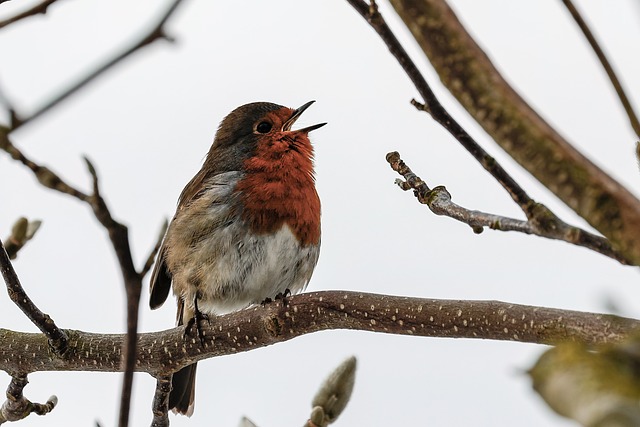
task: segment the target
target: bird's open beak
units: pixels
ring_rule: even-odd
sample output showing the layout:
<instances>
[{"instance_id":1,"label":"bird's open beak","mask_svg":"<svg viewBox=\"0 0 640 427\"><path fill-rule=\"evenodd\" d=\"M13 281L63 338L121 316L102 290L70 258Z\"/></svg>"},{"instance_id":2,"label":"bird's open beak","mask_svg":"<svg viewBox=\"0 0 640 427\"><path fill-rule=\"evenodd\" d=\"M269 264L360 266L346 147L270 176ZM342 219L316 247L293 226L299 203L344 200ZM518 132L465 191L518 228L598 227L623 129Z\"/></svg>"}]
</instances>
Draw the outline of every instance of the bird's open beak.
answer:
<instances>
[{"instance_id":1,"label":"bird's open beak","mask_svg":"<svg viewBox=\"0 0 640 427\"><path fill-rule=\"evenodd\" d=\"M283 125L282 130L285 131L290 131L292 126L295 122L305 110L316 101L309 101L294 111L292 115ZM320 128L328 123L321 123L314 125L301 129L295 130L295 132L302 132L307 133L311 131Z\"/></svg>"}]
</instances>

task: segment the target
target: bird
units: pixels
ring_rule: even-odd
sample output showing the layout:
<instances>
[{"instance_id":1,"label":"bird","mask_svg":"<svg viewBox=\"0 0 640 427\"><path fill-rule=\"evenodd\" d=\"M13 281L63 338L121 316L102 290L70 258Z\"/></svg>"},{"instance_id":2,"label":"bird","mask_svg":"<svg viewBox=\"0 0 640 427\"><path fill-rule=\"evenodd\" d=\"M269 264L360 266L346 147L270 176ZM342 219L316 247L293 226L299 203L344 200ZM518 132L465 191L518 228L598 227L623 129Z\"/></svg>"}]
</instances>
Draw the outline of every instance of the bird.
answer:
<instances>
[{"instance_id":1,"label":"bird","mask_svg":"<svg viewBox=\"0 0 640 427\"><path fill-rule=\"evenodd\" d=\"M171 288L177 300L176 324L186 326L185 335L193 323L199 330L199 321L214 316L226 314L288 294L301 292L307 287L318 260L321 240L320 201L315 185L314 150L307 134L327 124L322 123L295 130L292 125L315 100L294 109L268 102L254 102L236 108L223 119L201 168L185 187L179 197L176 212L168 227L158 252L150 282L150 309L156 309L165 302ZM168 407L176 413L191 416L194 410L196 363L173 374Z\"/></svg>"}]
</instances>

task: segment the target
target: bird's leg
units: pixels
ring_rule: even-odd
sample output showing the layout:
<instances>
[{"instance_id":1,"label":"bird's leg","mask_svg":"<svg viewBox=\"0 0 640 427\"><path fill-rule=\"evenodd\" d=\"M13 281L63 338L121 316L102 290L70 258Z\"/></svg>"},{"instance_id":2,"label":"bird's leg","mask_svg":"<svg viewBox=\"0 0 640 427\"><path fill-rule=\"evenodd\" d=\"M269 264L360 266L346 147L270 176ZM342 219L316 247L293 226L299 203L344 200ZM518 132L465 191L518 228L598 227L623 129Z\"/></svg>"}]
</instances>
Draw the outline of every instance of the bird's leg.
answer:
<instances>
[{"instance_id":1,"label":"bird's leg","mask_svg":"<svg viewBox=\"0 0 640 427\"><path fill-rule=\"evenodd\" d=\"M200 324L202 321L206 321L210 324L210 319L208 315L200 311L198 307L198 297L197 294L194 298L194 317L189 320L186 326L185 332L190 331L193 326L195 325L198 337L202 346L204 346L204 337L205 335Z\"/></svg>"}]
</instances>

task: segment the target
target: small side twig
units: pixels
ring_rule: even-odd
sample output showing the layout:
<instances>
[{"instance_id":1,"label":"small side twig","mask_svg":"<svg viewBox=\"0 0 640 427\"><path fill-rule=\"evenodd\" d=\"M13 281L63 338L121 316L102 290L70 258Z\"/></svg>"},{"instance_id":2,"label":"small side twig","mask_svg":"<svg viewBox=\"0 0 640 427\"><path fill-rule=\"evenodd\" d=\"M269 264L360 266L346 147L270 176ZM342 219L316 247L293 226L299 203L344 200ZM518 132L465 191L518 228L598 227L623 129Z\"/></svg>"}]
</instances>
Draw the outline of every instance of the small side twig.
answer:
<instances>
[{"instance_id":1,"label":"small side twig","mask_svg":"<svg viewBox=\"0 0 640 427\"><path fill-rule=\"evenodd\" d=\"M41 312L25 292L13 267L4 246L0 239L0 270L6 284L8 293L10 298L34 324L39 329L45 334L53 351L58 355L63 355L68 345L68 339L66 333L58 327L48 314Z\"/></svg>"},{"instance_id":2,"label":"small side twig","mask_svg":"<svg viewBox=\"0 0 640 427\"><path fill-rule=\"evenodd\" d=\"M394 34L391 30L379 11L376 2L372 0L369 4L362 0L346 0L353 6L378 34L409 77L424 100L424 104L413 100L412 104L419 110L427 112L437 122L441 125L493 176L510 195L528 217L531 215L530 209L532 204L532 200L525 191L506 171L497 161L484 150L448 112L439 101L429 85Z\"/></svg>"},{"instance_id":3,"label":"small side twig","mask_svg":"<svg viewBox=\"0 0 640 427\"><path fill-rule=\"evenodd\" d=\"M2 28L26 18L34 16L40 14L45 14L50 6L58 0L43 0L38 4L24 11L19 13L14 16L1 21L0 22L0 28Z\"/></svg>"},{"instance_id":4,"label":"small side twig","mask_svg":"<svg viewBox=\"0 0 640 427\"><path fill-rule=\"evenodd\" d=\"M602 48L601 48L594 35L576 7L571 0L561 0L572 16L578 26L582 32L605 70L620 100L627 115L631 125L637 136L640 136L640 121L632 105L630 100L627 96L622 84L617 76L613 67Z\"/></svg>"},{"instance_id":5,"label":"small side twig","mask_svg":"<svg viewBox=\"0 0 640 427\"><path fill-rule=\"evenodd\" d=\"M26 375L13 377L7 389L6 395L7 399L0 408L0 423L18 421L23 419L32 413L39 415L46 415L54 409L58 400L56 396L51 396L45 404L33 403L24 397L23 390L28 383Z\"/></svg>"},{"instance_id":6,"label":"small side twig","mask_svg":"<svg viewBox=\"0 0 640 427\"><path fill-rule=\"evenodd\" d=\"M0 128L0 149L6 152L15 160L21 163L31 170L39 182L43 186L68 195L85 202L89 202L89 196L83 192L71 186L62 180L58 175L48 168L38 164L31 160L18 149L11 141L9 137L8 130L4 128Z\"/></svg>"},{"instance_id":7,"label":"small side twig","mask_svg":"<svg viewBox=\"0 0 640 427\"><path fill-rule=\"evenodd\" d=\"M452 202L450 193L442 185L431 189L410 169L400 157L399 152L392 152L387 154L386 158L392 169L404 177L404 181L399 179L395 182L405 191L412 189L419 202L428 206L434 214L447 216L469 225L475 233L480 234L485 227L502 231L515 231L556 240L560 240L595 251L616 260L625 265L631 265L632 263L612 248L611 244L606 238L595 235L577 227L569 225L556 216L549 208L542 204L533 202L532 214L527 221L516 219L464 208Z\"/></svg>"},{"instance_id":8,"label":"small side twig","mask_svg":"<svg viewBox=\"0 0 640 427\"><path fill-rule=\"evenodd\" d=\"M157 377L157 384L152 406L153 416L151 427L168 427L169 425L168 410L169 396L171 389L171 375L166 376L161 376Z\"/></svg>"},{"instance_id":9,"label":"small side twig","mask_svg":"<svg viewBox=\"0 0 640 427\"><path fill-rule=\"evenodd\" d=\"M14 260L17 256L18 251L23 248L26 243L31 240L41 225L41 220L28 221L26 218L22 217L17 220L12 228L11 235L5 239L5 249L10 259Z\"/></svg>"},{"instance_id":10,"label":"small side twig","mask_svg":"<svg viewBox=\"0 0 640 427\"><path fill-rule=\"evenodd\" d=\"M12 131L34 120L50 110L57 105L105 72L138 50L153 43L157 40L163 39L169 41L173 41L172 37L168 36L165 32L164 26L183 0L172 0L169 6L156 23L147 33L116 55L78 79L70 86L54 97L39 108L29 116L23 117L17 114L11 126Z\"/></svg>"}]
</instances>

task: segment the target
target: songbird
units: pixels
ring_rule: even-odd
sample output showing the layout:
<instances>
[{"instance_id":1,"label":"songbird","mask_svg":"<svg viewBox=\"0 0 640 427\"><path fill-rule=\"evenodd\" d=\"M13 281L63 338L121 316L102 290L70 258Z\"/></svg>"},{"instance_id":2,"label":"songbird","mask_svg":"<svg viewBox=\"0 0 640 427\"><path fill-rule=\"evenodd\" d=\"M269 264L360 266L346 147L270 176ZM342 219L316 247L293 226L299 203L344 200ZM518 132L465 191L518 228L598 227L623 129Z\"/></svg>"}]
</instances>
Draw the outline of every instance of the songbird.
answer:
<instances>
[{"instance_id":1,"label":"songbird","mask_svg":"<svg viewBox=\"0 0 640 427\"><path fill-rule=\"evenodd\" d=\"M320 201L315 187L314 151L307 134L327 124L322 123L296 130L290 128L314 100L294 109L266 102L251 103L235 108L221 123L201 169L186 186L180 195L176 212L168 228L159 252L150 282L150 307L155 310L165 302L171 287L177 299L177 325L199 325L201 318L229 313L283 294L300 292L306 288L318 260L321 234L320 217ZM194 408L196 364L192 364L173 374L169 406L174 412L191 416Z\"/></svg>"}]
</instances>

